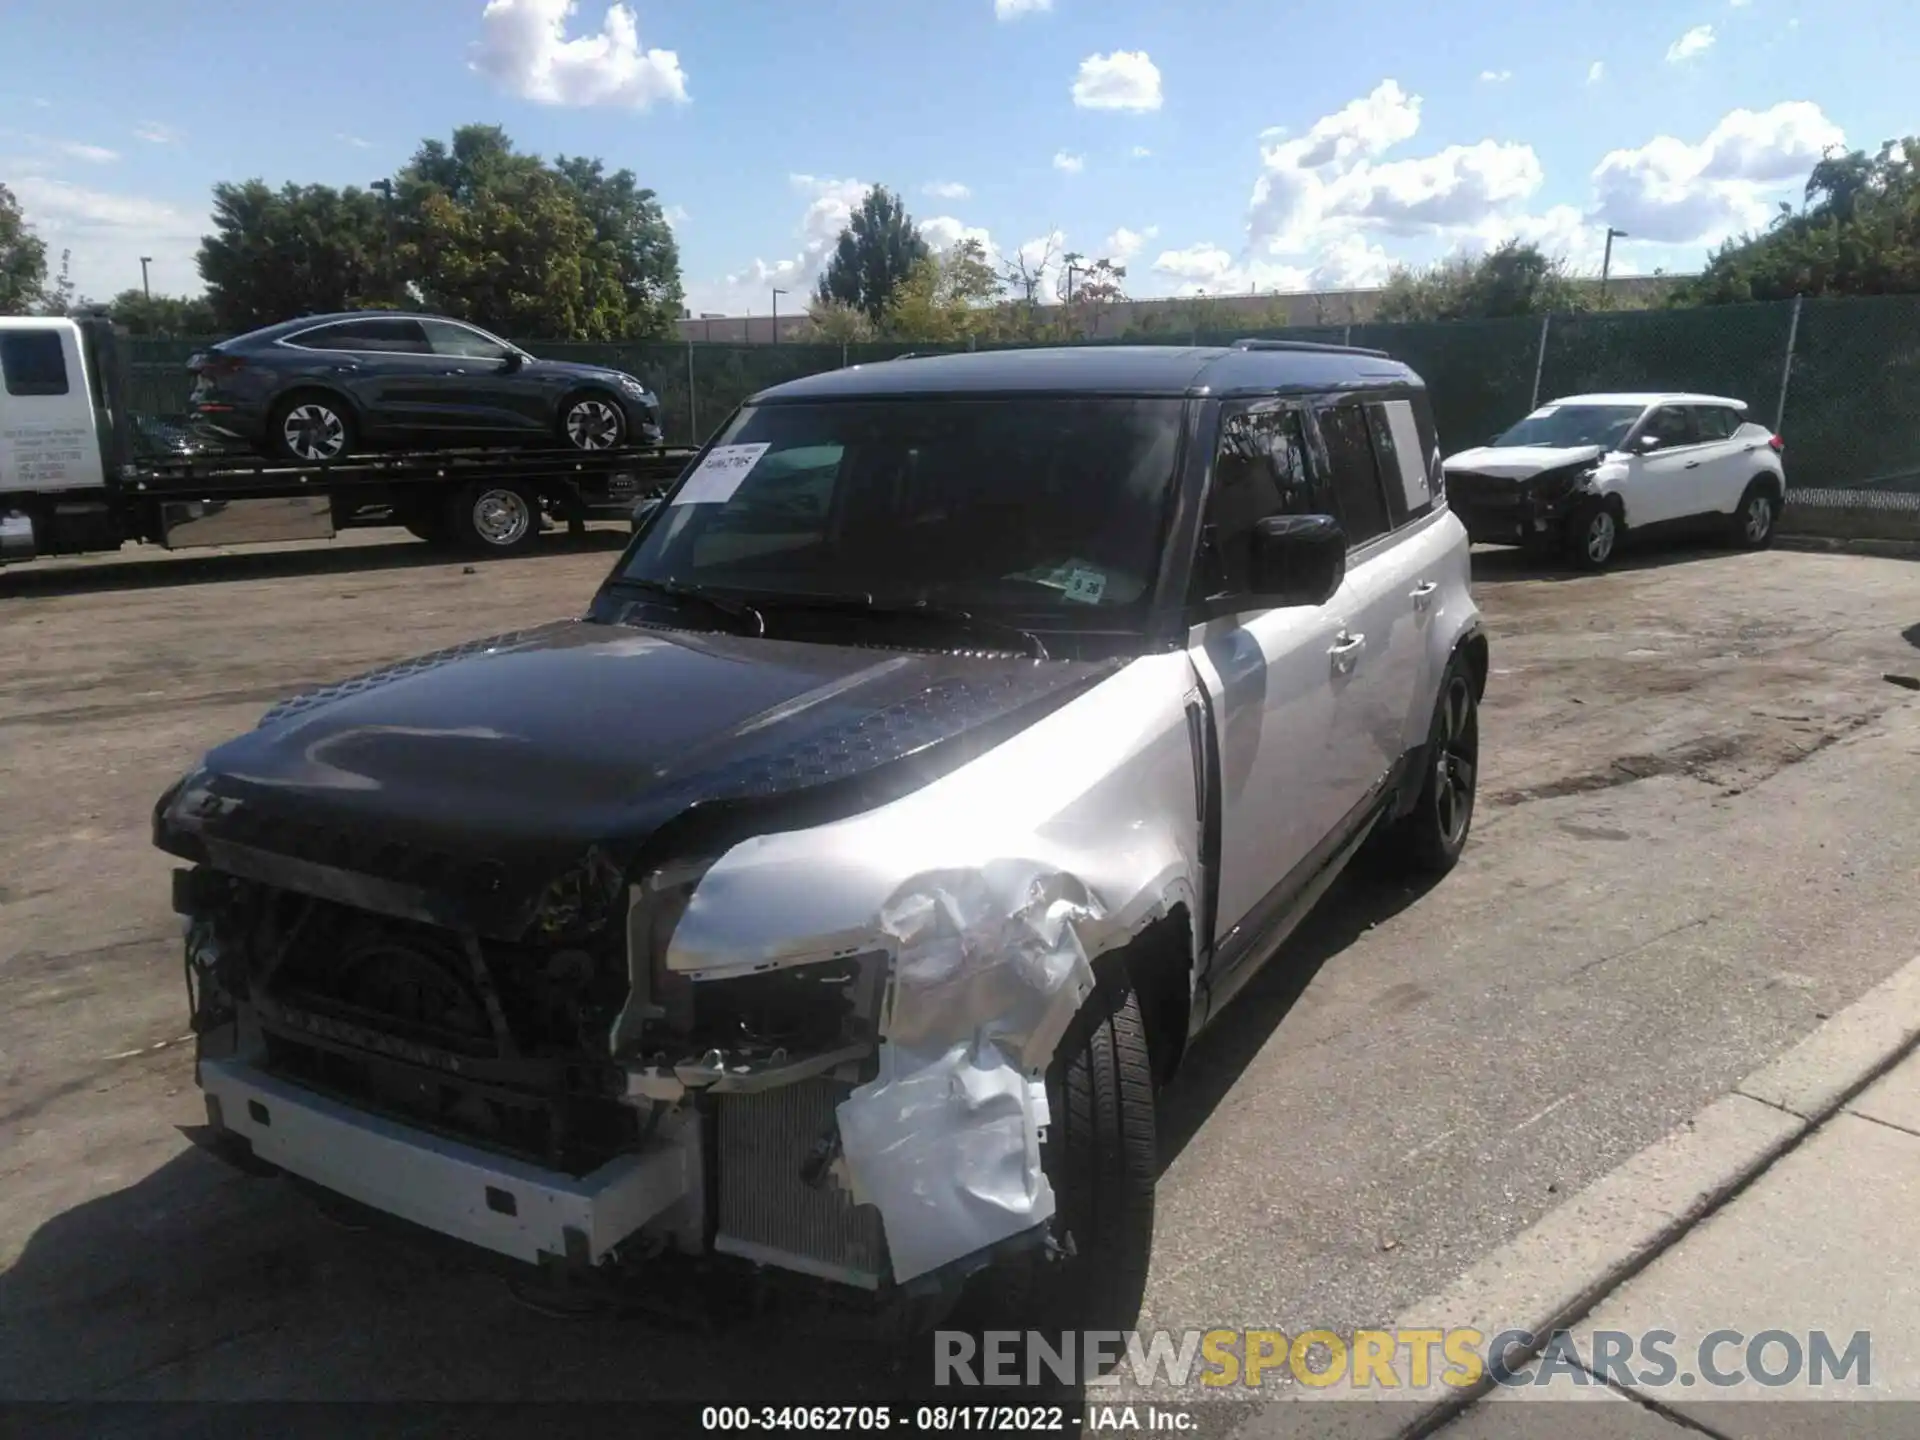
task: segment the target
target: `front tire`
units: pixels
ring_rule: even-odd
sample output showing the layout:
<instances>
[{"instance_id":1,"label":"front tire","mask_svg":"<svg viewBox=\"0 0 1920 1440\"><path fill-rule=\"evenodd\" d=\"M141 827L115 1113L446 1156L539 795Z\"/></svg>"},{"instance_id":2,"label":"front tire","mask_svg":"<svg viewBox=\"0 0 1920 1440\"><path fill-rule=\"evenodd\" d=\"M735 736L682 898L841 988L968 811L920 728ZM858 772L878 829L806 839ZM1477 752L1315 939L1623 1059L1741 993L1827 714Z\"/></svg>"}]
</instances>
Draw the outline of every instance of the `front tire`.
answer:
<instances>
[{"instance_id":1,"label":"front tire","mask_svg":"<svg viewBox=\"0 0 1920 1440\"><path fill-rule=\"evenodd\" d=\"M1591 572L1605 570L1613 560L1623 527L1616 511L1602 499L1594 498L1582 504L1569 521L1567 533L1567 548L1569 556L1577 568Z\"/></svg>"},{"instance_id":2,"label":"front tire","mask_svg":"<svg viewBox=\"0 0 1920 1440\"><path fill-rule=\"evenodd\" d=\"M324 464L342 459L351 454L358 439L351 410L334 396L308 391L284 399L271 411L266 439L269 452L275 458L301 465Z\"/></svg>"},{"instance_id":3,"label":"front tire","mask_svg":"<svg viewBox=\"0 0 1920 1440\"><path fill-rule=\"evenodd\" d=\"M1779 510L1779 499L1773 487L1765 481L1755 480L1747 489L1734 515L1729 536L1738 548L1749 550L1762 550L1770 547L1773 541Z\"/></svg>"},{"instance_id":4,"label":"front tire","mask_svg":"<svg viewBox=\"0 0 1920 1440\"><path fill-rule=\"evenodd\" d=\"M493 557L523 554L539 541L542 511L538 494L525 486L493 482L475 482L456 493L447 503L445 537L462 550L475 555Z\"/></svg>"},{"instance_id":5,"label":"front tire","mask_svg":"<svg viewBox=\"0 0 1920 1440\"><path fill-rule=\"evenodd\" d=\"M558 427L561 441L568 448L593 452L617 449L624 443L627 431L626 417L620 406L607 395L594 393L582 393L569 396L560 407Z\"/></svg>"},{"instance_id":6,"label":"front tire","mask_svg":"<svg viewBox=\"0 0 1920 1440\"><path fill-rule=\"evenodd\" d=\"M1017 1274L987 1278L995 1293L991 1308L1009 1325L1044 1330L1131 1329L1141 1309L1151 1252L1158 1163L1154 1080L1141 1004L1123 965L1106 969L1064 1035L1045 1079L1051 1120L1041 1147L1041 1164L1056 1197L1052 1231L1057 1253L1027 1257Z\"/></svg>"}]
</instances>

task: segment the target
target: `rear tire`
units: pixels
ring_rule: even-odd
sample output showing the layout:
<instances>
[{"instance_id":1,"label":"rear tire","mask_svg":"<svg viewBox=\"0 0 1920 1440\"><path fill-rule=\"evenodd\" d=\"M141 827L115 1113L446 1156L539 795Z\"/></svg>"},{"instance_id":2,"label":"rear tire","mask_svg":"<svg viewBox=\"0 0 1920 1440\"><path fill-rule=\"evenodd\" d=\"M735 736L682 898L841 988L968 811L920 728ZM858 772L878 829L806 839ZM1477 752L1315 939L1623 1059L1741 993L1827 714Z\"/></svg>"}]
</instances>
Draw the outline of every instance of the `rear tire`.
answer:
<instances>
[{"instance_id":1,"label":"rear tire","mask_svg":"<svg viewBox=\"0 0 1920 1440\"><path fill-rule=\"evenodd\" d=\"M1780 505L1778 494L1770 482L1757 479L1748 486L1729 526L1729 538L1736 547L1748 550L1762 550L1770 547L1773 541Z\"/></svg>"},{"instance_id":2,"label":"rear tire","mask_svg":"<svg viewBox=\"0 0 1920 1440\"><path fill-rule=\"evenodd\" d=\"M1595 497L1584 502L1570 518L1566 534L1567 553L1575 567L1592 573L1606 569L1613 560L1623 528L1617 513L1605 500Z\"/></svg>"},{"instance_id":3,"label":"rear tire","mask_svg":"<svg viewBox=\"0 0 1920 1440\"><path fill-rule=\"evenodd\" d=\"M446 505L444 538L463 551L477 556L498 557L523 553L539 542L543 510L537 493L522 485L497 482L475 482L459 490Z\"/></svg>"},{"instance_id":4,"label":"rear tire","mask_svg":"<svg viewBox=\"0 0 1920 1440\"><path fill-rule=\"evenodd\" d=\"M322 392L307 391L290 395L278 403L270 414L266 436L266 449L273 458L301 465L330 463L351 456L359 439L351 409L335 396Z\"/></svg>"},{"instance_id":5,"label":"rear tire","mask_svg":"<svg viewBox=\"0 0 1920 1440\"><path fill-rule=\"evenodd\" d=\"M1379 833L1379 850L1401 874L1436 877L1446 875L1458 861L1468 838L1475 804L1478 763L1478 704L1471 670L1460 656L1454 657L1443 676L1423 757L1425 773L1414 808Z\"/></svg>"}]
</instances>

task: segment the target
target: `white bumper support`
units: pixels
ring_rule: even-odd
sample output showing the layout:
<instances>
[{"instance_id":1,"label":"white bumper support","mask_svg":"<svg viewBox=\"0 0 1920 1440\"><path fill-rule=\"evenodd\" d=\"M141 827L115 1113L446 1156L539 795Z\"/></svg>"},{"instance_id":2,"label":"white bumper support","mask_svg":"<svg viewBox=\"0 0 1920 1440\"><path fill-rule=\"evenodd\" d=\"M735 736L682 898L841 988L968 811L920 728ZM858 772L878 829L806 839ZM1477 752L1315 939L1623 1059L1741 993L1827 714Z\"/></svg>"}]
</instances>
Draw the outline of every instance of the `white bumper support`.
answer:
<instances>
[{"instance_id":1,"label":"white bumper support","mask_svg":"<svg viewBox=\"0 0 1920 1440\"><path fill-rule=\"evenodd\" d=\"M691 1152L670 1141L615 1160L579 1179L422 1131L333 1102L233 1060L206 1060L200 1063L200 1085L217 1108L217 1122L248 1140L259 1159L380 1211L525 1262L536 1263L543 1254L600 1261L611 1248L680 1200L696 1182Z\"/></svg>"}]
</instances>

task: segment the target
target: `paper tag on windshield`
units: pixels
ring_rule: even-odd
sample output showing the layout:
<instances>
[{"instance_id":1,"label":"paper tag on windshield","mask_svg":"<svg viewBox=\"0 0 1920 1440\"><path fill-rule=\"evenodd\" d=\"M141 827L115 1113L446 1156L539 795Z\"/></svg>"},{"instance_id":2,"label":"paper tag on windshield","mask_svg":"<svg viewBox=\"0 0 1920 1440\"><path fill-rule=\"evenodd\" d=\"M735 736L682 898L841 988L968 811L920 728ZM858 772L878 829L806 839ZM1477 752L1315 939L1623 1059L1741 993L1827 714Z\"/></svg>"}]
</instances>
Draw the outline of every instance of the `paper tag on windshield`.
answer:
<instances>
[{"instance_id":1,"label":"paper tag on windshield","mask_svg":"<svg viewBox=\"0 0 1920 1440\"><path fill-rule=\"evenodd\" d=\"M742 482L771 446L764 443L718 446L710 450L694 473L673 497L672 505L719 503L729 500Z\"/></svg>"},{"instance_id":2,"label":"paper tag on windshield","mask_svg":"<svg viewBox=\"0 0 1920 1440\"><path fill-rule=\"evenodd\" d=\"M1088 604L1097 604L1103 594L1107 580L1106 576L1096 571L1077 567L1067 571L1063 577L1063 599Z\"/></svg>"},{"instance_id":3,"label":"paper tag on windshield","mask_svg":"<svg viewBox=\"0 0 1920 1440\"><path fill-rule=\"evenodd\" d=\"M1558 406L1548 405L1537 409L1525 418L1532 420L1547 418L1557 412Z\"/></svg>"}]
</instances>

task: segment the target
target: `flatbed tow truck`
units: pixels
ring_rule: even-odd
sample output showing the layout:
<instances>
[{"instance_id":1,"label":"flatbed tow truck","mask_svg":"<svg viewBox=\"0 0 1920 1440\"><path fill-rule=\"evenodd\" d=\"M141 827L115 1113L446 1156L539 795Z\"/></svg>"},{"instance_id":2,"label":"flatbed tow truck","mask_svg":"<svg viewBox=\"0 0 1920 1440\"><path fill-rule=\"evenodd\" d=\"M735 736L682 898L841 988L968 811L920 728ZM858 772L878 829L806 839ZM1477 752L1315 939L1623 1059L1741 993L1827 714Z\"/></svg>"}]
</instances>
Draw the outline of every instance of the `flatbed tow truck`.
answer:
<instances>
[{"instance_id":1,"label":"flatbed tow truck","mask_svg":"<svg viewBox=\"0 0 1920 1440\"><path fill-rule=\"evenodd\" d=\"M361 454L328 463L299 466L180 441L166 447L144 444L144 427L132 408L126 333L103 319L0 318L0 566L39 557L113 552L130 543L156 544L170 550L331 538L345 528L399 525L432 544L478 556L510 555L535 546L549 520L578 532L590 518L629 519L637 503L669 486L695 451L670 447L626 447L602 451L486 447Z\"/></svg>"}]
</instances>

